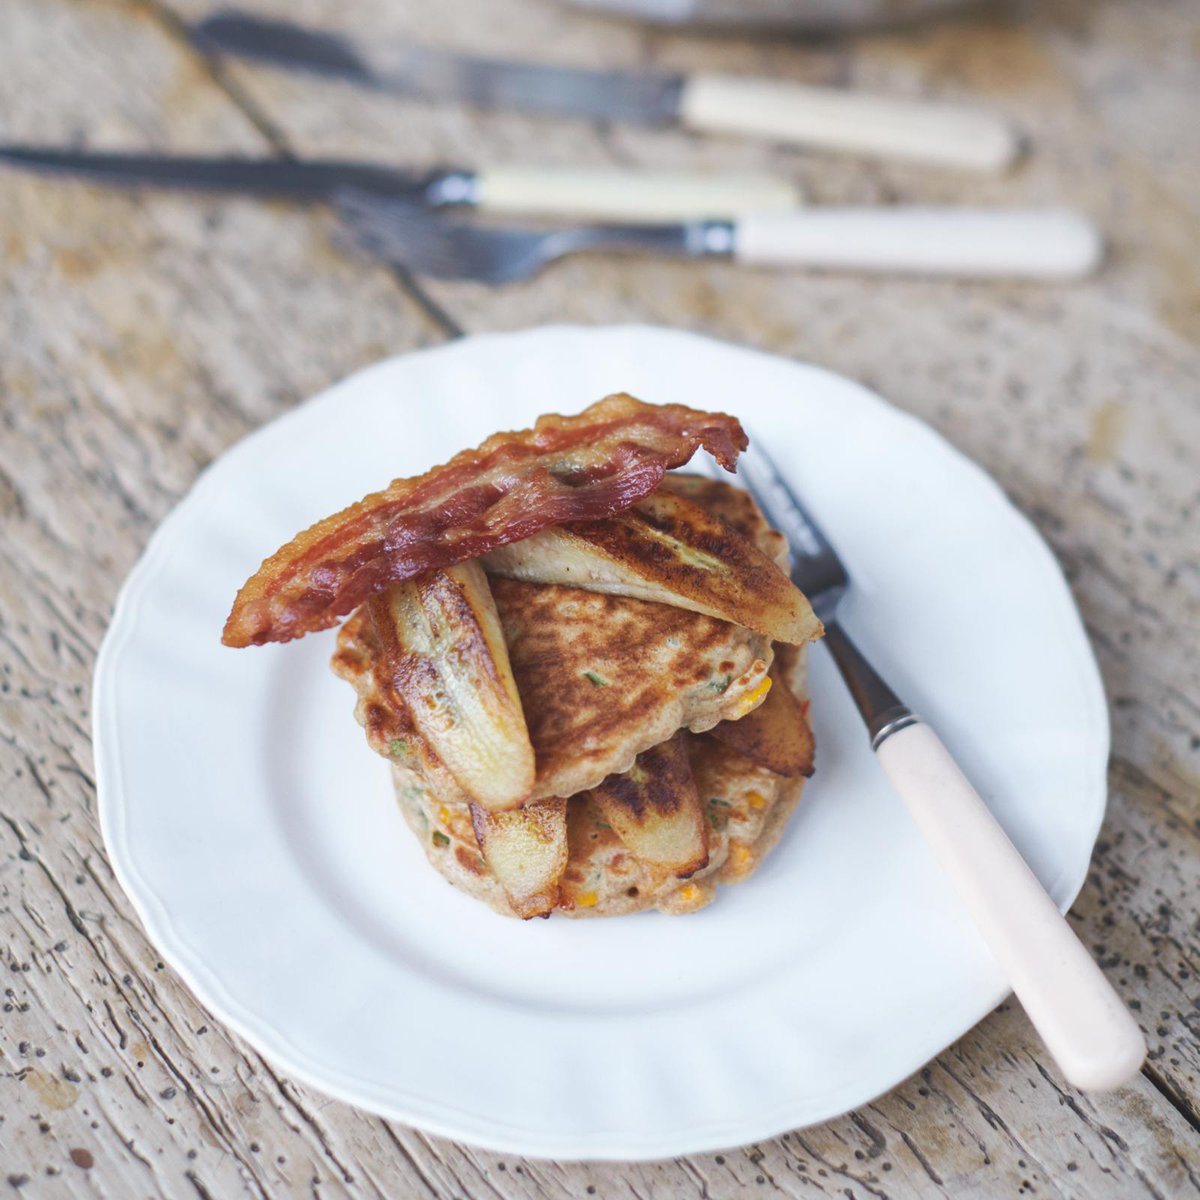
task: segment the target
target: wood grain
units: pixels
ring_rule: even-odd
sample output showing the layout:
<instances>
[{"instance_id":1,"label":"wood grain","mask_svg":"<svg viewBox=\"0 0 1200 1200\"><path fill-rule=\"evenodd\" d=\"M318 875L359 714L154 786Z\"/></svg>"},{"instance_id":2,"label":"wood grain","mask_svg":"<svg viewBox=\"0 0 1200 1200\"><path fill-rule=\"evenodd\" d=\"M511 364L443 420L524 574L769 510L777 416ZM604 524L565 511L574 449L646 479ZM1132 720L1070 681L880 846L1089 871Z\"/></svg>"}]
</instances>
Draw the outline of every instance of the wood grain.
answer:
<instances>
[{"instance_id":1,"label":"wood grain","mask_svg":"<svg viewBox=\"0 0 1200 1200\"><path fill-rule=\"evenodd\" d=\"M881 167L663 130L616 129L405 103L199 59L181 37L181 22L208 9L205 0L142 3L0 0L0 129L4 137L131 147L357 154L414 162L511 160L775 169L802 180L815 199L1079 204L1101 219L1113 237L1112 265L1093 283L1057 289L786 275L664 263L579 260L505 291L406 280L335 247L329 215L236 200L127 195L0 174L0 858L0 1185L34 1197L632 1197L1184 1196L1200 1190L1200 936L1195 921L1200 833L1200 569L1195 532L1200 495L1200 284L1200 129L1191 115L1200 80L1195 13L1185 4L1045 3L1018 19L983 18L817 46L664 35L568 12L542 0L455 0L455 10L398 0L269 0L258 8L468 48L575 61L755 70L958 98L981 95L1032 132L1034 154L1012 177L987 182L909 168ZM934 425L985 466L1049 538L1063 562L1098 650L1114 714L1110 812L1072 919L1139 1016L1153 1051L1134 1087L1088 1100L1062 1085L1018 1009L1007 1005L893 1093L844 1118L749 1148L655 1164L536 1163L453 1145L333 1102L286 1079L207 1015L154 953L111 874L96 825L87 690L116 590L155 526L209 461L245 433L355 367L447 334L563 320L676 324L808 359L861 378Z\"/></svg>"}]
</instances>

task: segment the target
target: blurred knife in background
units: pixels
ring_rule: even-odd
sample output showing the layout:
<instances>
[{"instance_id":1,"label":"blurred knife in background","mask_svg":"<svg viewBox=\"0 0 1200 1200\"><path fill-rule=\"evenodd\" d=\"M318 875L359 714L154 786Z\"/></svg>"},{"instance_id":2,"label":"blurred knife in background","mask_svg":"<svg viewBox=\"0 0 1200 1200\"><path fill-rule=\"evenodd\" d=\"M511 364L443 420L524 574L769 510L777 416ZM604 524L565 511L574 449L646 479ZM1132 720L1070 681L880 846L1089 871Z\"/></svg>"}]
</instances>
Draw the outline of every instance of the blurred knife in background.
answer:
<instances>
[{"instance_id":1,"label":"blurred knife in background","mask_svg":"<svg viewBox=\"0 0 1200 1200\"><path fill-rule=\"evenodd\" d=\"M116 185L229 192L306 202L329 202L340 189L351 189L434 208L461 205L496 214L512 213L569 218L653 222L787 210L800 204L800 189L784 179L756 174L719 175L527 166L499 166L480 169L410 170L351 160L293 160L262 158L186 156L99 152L38 146L0 146L0 163Z\"/></svg>"},{"instance_id":2,"label":"blurred knife in background","mask_svg":"<svg viewBox=\"0 0 1200 1200\"><path fill-rule=\"evenodd\" d=\"M565 0L569 4L657 24L737 29L741 31L788 30L811 35L896 27L968 7L980 7L980 0Z\"/></svg>"},{"instance_id":3,"label":"blurred knife in background","mask_svg":"<svg viewBox=\"0 0 1200 1200\"><path fill-rule=\"evenodd\" d=\"M934 102L885 97L852 90L811 87L773 79L706 74L685 75L589 70L472 57L423 48L353 41L338 35L231 11L208 17L193 31L196 44L206 51L227 53L287 68L298 69L405 96L462 102L485 108L504 108L623 122L677 123L696 131L745 135L829 150L911 160L980 171L999 171L1010 165L1020 148L1016 134L1003 118L990 113Z\"/></svg>"}]
</instances>

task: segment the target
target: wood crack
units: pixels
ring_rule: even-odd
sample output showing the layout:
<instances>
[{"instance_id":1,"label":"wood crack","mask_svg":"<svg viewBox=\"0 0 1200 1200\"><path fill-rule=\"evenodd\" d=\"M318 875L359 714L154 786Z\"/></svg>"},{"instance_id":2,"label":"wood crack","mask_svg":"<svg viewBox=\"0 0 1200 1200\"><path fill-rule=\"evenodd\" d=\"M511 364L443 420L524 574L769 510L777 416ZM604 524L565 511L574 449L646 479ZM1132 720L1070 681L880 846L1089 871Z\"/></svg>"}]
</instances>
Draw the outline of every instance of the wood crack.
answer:
<instances>
[{"instance_id":1,"label":"wood crack","mask_svg":"<svg viewBox=\"0 0 1200 1200\"><path fill-rule=\"evenodd\" d=\"M421 1184L428 1192L431 1197L437 1198L440 1192L435 1182L429 1178L424 1169L392 1127L391 1122L386 1119L381 1118L380 1123L389 1140L411 1166Z\"/></svg>"},{"instance_id":2,"label":"wood crack","mask_svg":"<svg viewBox=\"0 0 1200 1200\"><path fill-rule=\"evenodd\" d=\"M167 34L194 59L200 62L213 83L246 118L263 137L278 156L287 159L295 159L297 155L286 134L257 104L217 61L194 45L185 22L161 0L137 0L140 4L157 19ZM422 286L408 270L396 264L387 264L387 270L397 285L418 307L432 324L449 340L463 336L466 330Z\"/></svg>"},{"instance_id":3,"label":"wood crack","mask_svg":"<svg viewBox=\"0 0 1200 1200\"><path fill-rule=\"evenodd\" d=\"M201 1180L195 1171L189 1170L184 1173L186 1178L200 1198L200 1200L214 1200L214 1198L206 1186Z\"/></svg>"},{"instance_id":4,"label":"wood crack","mask_svg":"<svg viewBox=\"0 0 1200 1200\"><path fill-rule=\"evenodd\" d=\"M901 1139L912 1154L932 1183L942 1189L944 1181L907 1131L901 1131Z\"/></svg>"},{"instance_id":5,"label":"wood crack","mask_svg":"<svg viewBox=\"0 0 1200 1200\"><path fill-rule=\"evenodd\" d=\"M852 1182L880 1200L889 1200L888 1193L870 1183L860 1175L850 1171L848 1168L835 1165L832 1161L815 1150L797 1131L793 1135L796 1141L810 1158L822 1164L826 1170Z\"/></svg>"},{"instance_id":6,"label":"wood crack","mask_svg":"<svg viewBox=\"0 0 1200 1200\"><path fill-rule=\"evenodd\" d=\"M1158 1071L1152 1063L1146 1062L1141 1069L1141 1074L1151 1085L1178 1113L1183 1120L1200 1136L1200 1113L1194 1105Z\"/></svg>"},{"instance_id":7,"label":"wood crack","mask_svg":"<svg viewBox=\"0 0 1200 1200\"><path fill-rule=\"evenodd\" d=\"M265 1072L273 1081L277 1090L286 1103L294 1110L315 1135L325 1155L338 1170L344 1182L351 1185L354 1181L354 1175L335 1153L321 1125L298 1098L292 1094L292 1089L289 1082L280 1077L266 1060L261 1060Z\"/></svg>"}]
</instances>

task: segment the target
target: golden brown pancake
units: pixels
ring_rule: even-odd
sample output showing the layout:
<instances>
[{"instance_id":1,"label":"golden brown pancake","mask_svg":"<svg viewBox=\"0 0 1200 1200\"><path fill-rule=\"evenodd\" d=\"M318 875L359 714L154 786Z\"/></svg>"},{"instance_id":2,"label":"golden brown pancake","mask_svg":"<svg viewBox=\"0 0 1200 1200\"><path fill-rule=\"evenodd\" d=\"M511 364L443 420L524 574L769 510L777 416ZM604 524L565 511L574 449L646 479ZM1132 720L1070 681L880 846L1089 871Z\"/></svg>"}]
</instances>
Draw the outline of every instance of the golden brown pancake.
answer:
<instances>
[{"instance_id":1,"label":"golden brown pancake","mask_svg":"<svg viewBox=\"0 0 1200 1200\"><path fill-rule=\"evenodd\" d=\"M543 902L571 916L617 915L652 907L673 913L694 911L712 900L718 884L747 878L779 838L803 786L803 778L781 776L701 731L755 708L773 651L763 637L717 619L665 605L560 586L492 579L492 586L537 761L534 808L529 817L561 832L565 802L567 854L557 891ZM465 794L370 668L378 647L370 621L359 611L343 628L333 666L360 693L356 713L373 747L390 759L400 807L431 862L451 883L507 915L530 915L521 898L508 895L487 867ZM686 803L702 813L705 849L679 876L651 861L641 861L613 826L613 798L637 793L621 775L655 756L639 757L683 730L691 778ZM672 476L667 484L715 513L779 562L786 561L786 542L768 527L749 496L714 480ZM776 687L788 686L807 710L804 649L787 647L772 671ZM607 778L604 807L592 790Z\"/></svg>"},{"instance_id":2,"label":"golden brown pancake","mask_svg":"<svg viewBox=\"0 0 1200 1200\"><path fill-rule=\"evenodd\" d=\"M568 588L495 580L492 585L535 754L534 800L570 796L630 767L637 754L664 741L682 727L699 732L752 708L761 698L773 653L765 638L716 619L662 605ZM466 798L417 730L404 705L378 685L369 668L380 652L377 634L365 608L354 613L341 629L332 668L355 686L360 698L357 715L373 748L396 763L429 775L440 796L457 802Z\"/></svg>"},{"instance_id":3,"label":"golden brown pancake","mask_svg":"<svg viewBox=\"0 0 1200 1200\"><path fill-rule=\"evenodd\" d=\"M568 858L556 911L571 917L617 916L654 908L673 915L696 911L714 900L718 885L745 881L777 843L801 795L805 779L777 776L706 735L689 735L693 774L707 821L708 865L685 880L666 875L633 857L586 791L567 800ZM444 803L410 771L394 766L393 777L401 811L431 863L450 883L507 917L516 915L503 889L488 872L478 848L466 806ZM801 701L806 702L803 651L787 680Z\"/></svg>"},{"instance_id":4,"label":"golden brown pancake","mask_svg":"<svg viewBox=\"0 0 1200 1200\"><path fill-rule=\"evenodd\" d=\"M755 704L773 656L769 641L760 635L707 616L660 604L560 586L492 579L492 588L535 753L536 773L533 799L567 796L596 785L612 773L628 770L637 754L668 739L680 728L701 732Z\"/></svg>"}]
</instances>

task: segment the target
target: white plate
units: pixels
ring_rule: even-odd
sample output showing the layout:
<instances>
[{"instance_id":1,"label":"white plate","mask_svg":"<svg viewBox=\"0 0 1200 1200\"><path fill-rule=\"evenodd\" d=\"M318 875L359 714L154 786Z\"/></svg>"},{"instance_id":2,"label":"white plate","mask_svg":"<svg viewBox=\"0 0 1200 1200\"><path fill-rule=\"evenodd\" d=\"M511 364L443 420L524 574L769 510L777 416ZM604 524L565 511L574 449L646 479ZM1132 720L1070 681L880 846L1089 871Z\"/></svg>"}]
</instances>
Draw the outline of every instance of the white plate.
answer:
<instances>
[{"instance_id":1,"label":"white plate","mask_svg":"<svg viewBox=\"0 0 1200 1200\"><path fill-rule=\"evenodd\" d=\"M354 376L243 441L212 466L158 532L124 588L96 670L95 729L103 830L115 869L156 945L206 1005L282 1069L331 1095L433 1132L513 1153L562 1158L654 1158L733 1146L837 1115L889 1089L966 1031L1004 998L1005 986L877 768L857 716L823 649L811 655L818 769L782 843L756 876L695 916L521 922L503 919L449 887L428 865L394 804L385 763L370 752L352 714L352 691L329 673L330 632L288 646L232 651L218 640L234 592L261 559L305 525L399 476L419 472L498 428L523 428L541 412L574 412L612 390L737 413L787 469L843 553L855 580L844 621L895 688L934 724L1057 901L1065 908L1082 884L1106 799L1107 716L1097 670L1066 584L1044 543L995 485L935 434L856 384L818 369L672 331L621 326L483 336L384 362Z\"/></svg>"}]
</instances>

